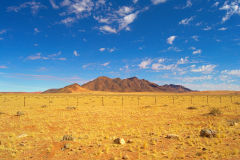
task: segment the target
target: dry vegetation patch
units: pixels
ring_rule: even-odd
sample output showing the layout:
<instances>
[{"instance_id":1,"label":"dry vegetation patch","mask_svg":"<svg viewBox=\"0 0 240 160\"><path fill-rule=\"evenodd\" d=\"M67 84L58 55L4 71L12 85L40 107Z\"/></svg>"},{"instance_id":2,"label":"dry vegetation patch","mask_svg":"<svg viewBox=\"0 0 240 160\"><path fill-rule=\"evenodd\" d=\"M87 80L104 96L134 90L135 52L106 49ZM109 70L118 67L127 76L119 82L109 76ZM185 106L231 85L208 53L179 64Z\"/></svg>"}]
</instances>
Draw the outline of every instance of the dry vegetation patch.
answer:
<instances>
[{"instance_id":1,"label":"dry vegetation patch","mask_svg":"<svg viewBox=\"0 0 240 160\"><path fill-rule=\"evenodd\" d=\"M192 110L196 110L198 108L194 106L191 106L186 109Z\"/></svg>"},{"instance_id":2,"label":"dry vegetation patch","mask_svg":"<svg viewBox=\"0 0 240 160\"><path fill-rule=\"evenodd\" d=\"M221 108L213 107L211 109L210 107L209 115L217 116L222 114L222 111L219 109Z\"/></svg>"}]
</instances>

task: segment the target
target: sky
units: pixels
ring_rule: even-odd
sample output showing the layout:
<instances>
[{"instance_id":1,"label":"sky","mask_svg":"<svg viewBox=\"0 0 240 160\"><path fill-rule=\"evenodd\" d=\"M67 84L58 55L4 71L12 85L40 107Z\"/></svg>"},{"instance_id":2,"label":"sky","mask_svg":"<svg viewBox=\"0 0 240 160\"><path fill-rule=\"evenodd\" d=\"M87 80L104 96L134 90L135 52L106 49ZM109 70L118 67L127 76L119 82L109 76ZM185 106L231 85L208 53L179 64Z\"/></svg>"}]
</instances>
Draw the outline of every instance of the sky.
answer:
<instances>
[{"instance_id":1,"label":"sky","mask_svg":"<svg viewBox=\"0 0 240 160\"><path fill-rule=\"evenodd\" d=\"M74 83L83 84L100 76L127 78L136 76L141 79L145 79L161 85L168 84L180 84L195 90L240 90L240 0L112 0L10 0L1 0L0 7L0 91L10 92L19 91L43 91L50 88L59 88Z\"/></svg>"}]
</instances>

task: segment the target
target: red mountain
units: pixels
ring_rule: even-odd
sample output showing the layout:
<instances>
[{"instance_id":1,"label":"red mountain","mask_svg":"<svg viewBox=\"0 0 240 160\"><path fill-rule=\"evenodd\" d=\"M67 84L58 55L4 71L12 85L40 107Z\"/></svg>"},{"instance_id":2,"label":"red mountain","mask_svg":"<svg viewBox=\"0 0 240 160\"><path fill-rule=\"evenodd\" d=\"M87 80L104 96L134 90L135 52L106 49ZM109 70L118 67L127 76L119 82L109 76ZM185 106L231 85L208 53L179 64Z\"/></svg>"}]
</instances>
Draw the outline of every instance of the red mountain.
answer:
<instances>
[{"instance_id":1,"label":"red mountain","mask_svg":"<svg viewBox=\"0 0 240 160\"><path fill-rule=\"evenodd\" d=\"M180 85L172 85L174 84L160 86L156 84L143 79L139 79L136 77L135 77L124 79L117 78L113 79L106 77L98 77L97 79L93 80L82 85L82 87L90 90L97 91L101 91L120 92L188 92L193 91Z\"/></svg>"}]
</instances>

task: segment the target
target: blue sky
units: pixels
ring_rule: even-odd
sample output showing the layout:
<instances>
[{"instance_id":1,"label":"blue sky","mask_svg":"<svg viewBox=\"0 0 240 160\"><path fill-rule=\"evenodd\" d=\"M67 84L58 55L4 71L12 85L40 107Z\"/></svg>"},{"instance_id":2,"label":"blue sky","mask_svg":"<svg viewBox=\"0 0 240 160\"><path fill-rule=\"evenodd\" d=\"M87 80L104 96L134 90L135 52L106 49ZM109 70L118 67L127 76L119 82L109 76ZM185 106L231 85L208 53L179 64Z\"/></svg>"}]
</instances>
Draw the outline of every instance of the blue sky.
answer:
<instances>
[{"instance_id":1,"label":"blue sky","mask_svg":"<svg viewBox=\"0 0 240 160\"><path fill-rule=\"evenodd\" d=\"M13 0L2 0L0 4L0 91L41 91L51 88L58 88L75 82L82 84L99 76L104 76L126 78L136 76L160 84L180 84L195 90L240 90L240 0L227 0L223 1L213 0L108 0Z\"/></svg>"}]
</instances>

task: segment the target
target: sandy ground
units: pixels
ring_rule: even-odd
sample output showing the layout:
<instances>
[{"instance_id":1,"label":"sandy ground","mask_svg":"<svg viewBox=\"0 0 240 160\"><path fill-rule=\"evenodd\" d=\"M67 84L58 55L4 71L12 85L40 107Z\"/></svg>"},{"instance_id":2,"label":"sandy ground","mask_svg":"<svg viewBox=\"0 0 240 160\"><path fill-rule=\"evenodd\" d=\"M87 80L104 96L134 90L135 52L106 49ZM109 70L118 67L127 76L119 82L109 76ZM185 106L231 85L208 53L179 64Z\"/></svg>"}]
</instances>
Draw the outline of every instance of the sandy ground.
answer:
<instances>
[{"instance_id":1,"label":"sandy ground","mask_svg":"<svg viewBox=\"0 0 240 160\"><path fill-rule=\"evenodd\" d=\"M44 99L38 94L34 94L32 99L24 108L21 102L15 101L15 106L5 101L0 108L0 160L10 160L14 159L19 160L71 160L88 159L93 160L100 159L105 160L116 159L139 159L143 160L154 159L184 159L188 160L197 159L211 159L236 160L240 159L240 102L240 97L235 96L232 102L228 97L224 97L220 104L218 96L214 97L207 103L203 97L195 95L194 103L176 96L174 105L170 97L164 101L159 99L155 105L153 97L142 99L141 104L137 104L137 99L136 95L126 98L123 105L116 105L121 103L122 96L106 97L104 106L101 105L101 98L84 96L85 100L81 98L78 106L74 105L77 101L71 101L66 104L63 98L57 105L40 105L45 103ZM204 128L214 129L217 133L216 137L212 138L200 137L200 131ZM215 116L208 114L213 106L222 113ZM126 144L115 144L113 140L119 137L123 138ZM174 134L179 137L170 139L165 137L169 134ZM69 135L74 140L63 140L63 135ZM21 111L24 115L16 116L17 111ZM195 107L195 109L187 109L191 106ZM11 100L10 96L7 100Z\"/></svg>"}]
</instances>

